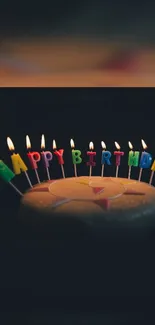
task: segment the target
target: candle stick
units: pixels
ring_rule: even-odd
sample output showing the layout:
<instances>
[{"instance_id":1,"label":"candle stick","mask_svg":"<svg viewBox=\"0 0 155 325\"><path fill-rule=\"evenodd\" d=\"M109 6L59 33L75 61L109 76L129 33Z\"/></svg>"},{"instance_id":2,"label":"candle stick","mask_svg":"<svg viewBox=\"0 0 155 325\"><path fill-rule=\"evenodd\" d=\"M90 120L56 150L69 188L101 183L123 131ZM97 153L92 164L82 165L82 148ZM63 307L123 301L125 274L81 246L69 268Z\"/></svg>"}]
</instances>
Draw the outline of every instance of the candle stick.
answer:
<instances>
[{"instance_id":1,"label":"candle stick","mask_svg":"<svg viewBox=\"0 0 155 325\"><path fill-rule=\"evenodd\" d=\"M149 182L150 186L152 183L152 182L155 170L155 159L151 167L151 171L152 170Z\"/></svg>"},{"instance_id":2,"label":"candle stick","mask_svg":"<svg viewBox=\"0 0 155 325\"><path fill-rule=\"evenodd\" d=\"M35 172L38 183L40 183L40 180L37 169L38 168L37 163L38 162L40 161L40 154L37 152L31 152L31 144L29 136L27 134L26 139L26 146L28 151L27 156L29 160L31 167Z\"/></svg>"},{"instance_id":3,"label":"candle stick","mask_svg":"<svg viewBox=\"0 0 155 325\"><path fill-rule=\"evenodd\" d=\"M101 177L103 177L104 173L104 168L106 163L109 165L111 165L110 159L111 157L111 152L109 151L104 150L106 149L106 146L104 142L102 141L101 140L101 145L103 149L102 151L101 166L102 164L101 173Z\"/></svg>"},{"instance_id":4,"label":"candle stick","mask_svg":"<svg viewBox=\"0 0 155 325\"><path fill-rule=\"evenodd\" d=\"M141 140L141 141L144 151L143 151L141 155L139 167L140 167L139 176L138 181L141 181L142 174L144 167L145 169L150 167L152 161L152 157L149 153L145 151L146 148L147 150L147 146L145 142L143 141L145 140Z\"/></svg>"},{"instance_id":5,"label":"candle stick","mask_svg":"<svg viewBox=\"0 0 155 325\"><path fill-rule=\"evenodd\" d=\"M1 179L7 183L9 183L15 190L19 195L20 193L20 196L24 196L23 195L18 189L11 181L15 176L15 175L9 167L1 160L0 161L0 175Z\"/></svg>"},{"instance_id":6,"label":"candle stick","mask_svg":"<svg viewBox=\"0 0 155 325\"><path fill-rule=\"evenodd\" d=\"M7 141L7 142L9 149L12 153L11 157L13 168L14 173L17 175L21 174L21 172L25 172L24 173L29 184L31 188L33 187L30 179L27 172L28 169L21 157L18 153L16 155L15 152L15 148L13 143L11 139L8 136Z\"/></svg>"},{"instance_id":7,"label":"candle stick","mask_svg":"<svg viewBox=\"0 0 155 325\"><path fill-rule=\"evenodd\" d=\"M75 145L73 139L72 140L71 138L70 143L72 150L72 158L74 169L74 173L76 178L77 176L77 167L76 165L81 163L82 161L81 155L81 151L79 150L75 150L74 147L75 149Z\"/></svg>"},{"instance_id":8,"label":"candle stick","mask_svg":"<svg viewBox=\"0 0 155 325\"><path fill-rule=\"evenodd\" d=\"M129 168L128 171L128 179L132 178L131 177L131 172L132 166L138 167L136 166L138 166L139 158L139 152L137 151L134 152L132 149L133 149L133 146L130 141L128 143L129 147L131 150L129 151L128 160L128 164Z\"/></svg>"},{"instance_id":9,"label":"candle stick","mask_svg":"<svg viewBox=\"0 0 155 325\"><path fill-rule=\"evenodd\" d=\"M121 156L125 155L124 154L124 152L121 152L120 149L121 149L119 144L116 142L115 141L115 145L118 150L119 151L115 151L114 154L116 157L116 177L118 177L119 168L121 161Z\"/></svg>"},{"instance_id":10,"label":"candle stick","mask_svg":"<svg viewBox=\"0 0 155 325\"><path fill-rule=\"evenodd\" d=\"M53 140L53 147L54 153L57 157L58 158L58 162L61 167L62 174L63 178L65 178L65 174L63 164L64 166L64 161L63 157L64 149L55 150L57 149L56 142L57 141Z\"/></svg>"},{"instance_id":11,"label":"candle stick","mask_svg":"<svg viewBox=\"0 0 155 325\"><path fill-rule=\"evenodd\" d=\"M87 154L89 157L89 162L87 162L87 166L90 166L89 171L89 177L91 177L92 173L92 166L93 168L96 164L96 162L94 162L94 156L96 156L96 152L91 150L95 149L94 148L94 146L93 142L90 142L89 147L89 149L92 151L88 151Z\"/></svg>"},{"instance_id":12,"label":"candle stick","mask_svg":"<svg viewBox=\"0 0 155 325\"><path fill-rule=\"evenodd\" d=\"M49 167L49 160L50 162L53 158L53 156L51 152L49 151L42 151L41 154L43 162L44 165L46 170L48 179L50 180ZM42 135L41 140L41 149L45 149L45 139L44 135Z\"/></svg>"}]
</instances>

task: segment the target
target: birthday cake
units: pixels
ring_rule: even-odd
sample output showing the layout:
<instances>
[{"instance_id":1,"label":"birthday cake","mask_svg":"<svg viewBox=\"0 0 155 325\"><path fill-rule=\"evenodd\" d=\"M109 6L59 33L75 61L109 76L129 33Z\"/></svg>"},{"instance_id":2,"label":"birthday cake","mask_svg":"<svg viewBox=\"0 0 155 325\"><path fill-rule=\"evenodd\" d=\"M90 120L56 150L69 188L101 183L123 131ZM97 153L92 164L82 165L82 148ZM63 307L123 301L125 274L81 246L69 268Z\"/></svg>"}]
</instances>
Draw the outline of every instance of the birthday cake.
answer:
<instances>
[{"instance_id":1,"label":"birthday cake","mask_svg":"<svg viewBox=\"0 0 155 325\"><path fill-rule=\"evenodd\" d=\"M98 177L94 176L90 177L86 176L47 181L36 185L25 193L21 201L20 214L23 217L33 219L35 216L43 218L51 218L55 216L59 219L59 215L64 216L75 217L82 221L91 225L98 223L100 226L104 221L119 220L127 220L131 221L140 218L152 216L155 214L155 188L145 183L130 179L111 177Z\"/></svg>"}]
</instances>

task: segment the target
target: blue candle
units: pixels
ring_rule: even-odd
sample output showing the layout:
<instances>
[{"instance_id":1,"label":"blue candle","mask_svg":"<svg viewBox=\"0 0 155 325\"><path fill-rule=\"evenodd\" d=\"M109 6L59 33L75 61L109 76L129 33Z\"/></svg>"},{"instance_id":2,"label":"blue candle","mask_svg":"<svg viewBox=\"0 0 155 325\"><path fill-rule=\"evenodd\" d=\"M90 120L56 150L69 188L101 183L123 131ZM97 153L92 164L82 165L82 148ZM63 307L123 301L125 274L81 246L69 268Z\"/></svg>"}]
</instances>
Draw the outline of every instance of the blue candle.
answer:
<instances>
[{"instance_id":1,"label":"blue candle","mask_svg":"<svg viewBox=\"0 0 155 325\"><path fill-rule=\"evenodd\" d=\"M150 167L152 162L152 158L151 154L145 151L146 148L147 150L147 146L144 141L145 140L141 140L143 148L144 148L144 150L141 155L139 166L140 167L139 180L138 178L139 182L141 179L143 167L145 169Z\"/></svg>"},{"instance_id":2,"label":"blue candle","mask_svg":"<svg viewBox=\"0 0 155 325\"><path fill-rule=\"evenodd\" d=\"M111 152L104 149L106 149L106 146L104 142L102 140L101 144L102 148L103 148L101 160L102 167L101 172L101 177L103 177L104 171L104 166L105 164L110 165L111 165L110 159L111 157Z\"/></svg>"}]
</instances>

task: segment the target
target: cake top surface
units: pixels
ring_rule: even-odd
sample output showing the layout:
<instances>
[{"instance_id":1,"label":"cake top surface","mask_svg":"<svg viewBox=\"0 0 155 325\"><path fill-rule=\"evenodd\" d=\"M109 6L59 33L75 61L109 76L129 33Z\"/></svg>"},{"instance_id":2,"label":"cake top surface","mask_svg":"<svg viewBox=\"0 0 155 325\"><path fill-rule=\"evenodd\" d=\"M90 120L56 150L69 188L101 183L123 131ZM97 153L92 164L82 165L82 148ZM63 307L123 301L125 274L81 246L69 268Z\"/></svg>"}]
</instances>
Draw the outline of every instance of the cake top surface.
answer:
<instances>
[{"instance_id":1,"label":"cake top surface","mask_svg":"<svg viewBox=\"0 0 155 325\"><path fill-rule=\"evenodd\" d=\"M134 217L155 212L155 188L146 183L124 178L107 177L91 176L93 177L85 176L76 177L47 181L36 185L31 189L26 192L22 200L22 205L47 214L54 212L55 213L93 213L106 214L118 212L129 213L133 215Z\"/></svg>"}]
</instances>

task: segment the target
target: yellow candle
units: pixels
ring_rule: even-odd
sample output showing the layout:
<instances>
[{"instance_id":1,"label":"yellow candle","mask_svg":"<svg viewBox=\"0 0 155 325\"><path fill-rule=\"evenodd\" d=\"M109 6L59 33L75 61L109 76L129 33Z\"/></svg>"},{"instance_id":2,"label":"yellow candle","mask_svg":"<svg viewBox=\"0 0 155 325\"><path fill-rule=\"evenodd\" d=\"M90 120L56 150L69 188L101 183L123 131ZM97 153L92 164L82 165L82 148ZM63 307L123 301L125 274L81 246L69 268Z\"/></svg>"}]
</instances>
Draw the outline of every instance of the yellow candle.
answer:
<instances>
[{"instance_id":1,"label":"yellow candle","mask_svg":"<svg viewBox=\"0 0 155 325\"><path fill-rule=\"evenodd\" d=\"M28 170L28 169L24 162L20 156L21 155L13 153L11 156L11 159L14 173L17 175L21 174L21 172L24 172Z\"/></svg>"},{"instance_id":2,"label":"yellow candle","mask_svg":"<svg viewBox=\"0 0 155 325\"><path fill-rule=\"evenodd\" d=\"M17 154L13 153L11 156L11 159L14 173L17 175L21 174L21 172L26 172L28 169L24 162L20 156L21 155ZM15 149L14 145L11 139L8 136L7 140L8 146L11 151L14 151Z\"/></svg>"}]
</instances>

